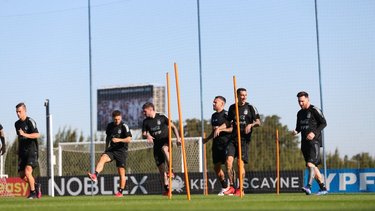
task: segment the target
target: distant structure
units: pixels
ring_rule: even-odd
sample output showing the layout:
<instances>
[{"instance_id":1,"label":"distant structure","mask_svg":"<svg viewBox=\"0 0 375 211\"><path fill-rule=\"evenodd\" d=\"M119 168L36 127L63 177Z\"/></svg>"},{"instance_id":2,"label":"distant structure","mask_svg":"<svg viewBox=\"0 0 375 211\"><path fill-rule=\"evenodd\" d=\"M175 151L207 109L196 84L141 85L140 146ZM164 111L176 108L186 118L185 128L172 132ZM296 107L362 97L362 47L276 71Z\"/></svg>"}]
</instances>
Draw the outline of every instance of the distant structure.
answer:
<instances>
[{"instance_id":1,"label":"distant structure","mask_svg":"<svg viewBox=\"0 0 375 211\"><path fill-rule=\"evenodd\" d=\"M104 131L107 125L112 119L111 114L113 110L120 110L123 114L123 119L130 128L134 130L140 129L142 126L142 122L144 118L142 111L142 107L144 103L148 102L152 102L155 106L155 110L161 113L165 113L165 87L153 84L136 84L138 85L118 86L102 88L97 90L97 131Z\"/></svg>"}]
</instances>

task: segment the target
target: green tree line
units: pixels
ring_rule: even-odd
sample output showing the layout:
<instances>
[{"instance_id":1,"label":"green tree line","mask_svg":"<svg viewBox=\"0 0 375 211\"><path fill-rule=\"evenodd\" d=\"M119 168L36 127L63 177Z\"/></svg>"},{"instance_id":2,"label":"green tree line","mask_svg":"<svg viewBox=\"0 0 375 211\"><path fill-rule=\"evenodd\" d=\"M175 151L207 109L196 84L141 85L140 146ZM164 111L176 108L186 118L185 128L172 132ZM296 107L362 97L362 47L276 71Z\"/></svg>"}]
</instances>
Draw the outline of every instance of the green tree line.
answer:
<instances>
[{"instance_id":1,"label":"green tree line","mask_svg":"<svg viewBox=\"0 0 375 211\"><path fill-rule=\"evenodd\" d=\"M271 116L261 116L262 126L254 129L250 145L249 156L249 162L246 166L246 170L256 171L276 169L276 130L278 130L279 139L280 170L297 170L304 169L304 160L300 151L300 142L298 136L293 136L288 128L280 122L280 118L276 115ZM375 159L368 153L360 153L355 155L350 158L347 155L341 156L338 149L332 152L327 153L327 168L375 168ZM67 152L63 152L66 153L63 160L64 172L69 172L65 175L81 175L86 171L90 169L90 160L85 153ZM65 127L56 133L54 139L54 147L58 147L58 143L69 142L82 142L89 141L91 137L84 137L82 133L75 129ZM147 161L152 154L152 149L129 152L127 163L137 162L139 167L136 172L143 173L151 171L147 166L141 163ZM17 176L17 156L18 142L16 139L8 150L5 163L5 172L10 176ZM201 137L201 121L198 119L186 119L184 123L184 137ZM206 150L207 171L213 171L212 154L212 140L205 144ZM211 133L211 126L209 120L204 120L204 131L207 136ZM113 173L117 172L115 165L107 165L103 173ZM94 137L94 141L105 141L105 134L104 133ZM94 157L99 158L102 153L96 153ZM39 141L40 145L44 145L42 137ZM158 172L155 166L152 172ZM179 125L178 120L174 124ZM38 174L38 167L35 173ZM68 153L72 153L71 157Z\"/></svg>"}]
</instances>

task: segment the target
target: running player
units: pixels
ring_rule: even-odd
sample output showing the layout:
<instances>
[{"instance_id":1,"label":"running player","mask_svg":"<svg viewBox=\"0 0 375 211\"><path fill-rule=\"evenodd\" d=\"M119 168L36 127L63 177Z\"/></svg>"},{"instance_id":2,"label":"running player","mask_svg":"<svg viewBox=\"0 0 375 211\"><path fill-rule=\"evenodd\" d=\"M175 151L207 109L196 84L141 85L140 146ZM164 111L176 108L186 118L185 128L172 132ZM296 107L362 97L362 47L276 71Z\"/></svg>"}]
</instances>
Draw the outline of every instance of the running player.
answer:
<instances>
[{"instance_id":1,"label":"running player","mask_svg":"<svg viewBox=\"0 0 375 211\"><path fill-rule=\"evenodd\" d=\"M217 194L222 197L228 189L228 185L226 180L225 175L222 169L222 165L226 163L226 151L228 143L232 129L228 120L228 112L224 108L226 100L223 96L215 96L213 103L213 110L215 110L211 117L212 132L204 141L205 144L211 139L213 139L212 150L212 157L214 165L214 169L222 187L221 191Z\"/></svg>"},{"instance_id":2,"label":"running player","mask_svg":"<svg viewBox=\"0 0 375 211\"><path fill-rule=\"evenodd\" d=\"M327 124L324 116L320 109L310 104L309 97L307 92L302 91L297 94L299 104L301 108L297 114L297 119L296 128L293 132L294 135L301 133L301 150L305 160L309 173L308 182L306 186L302 187L302 191L309 195L311 194L311 188L313 180L315 179L319 185L320 189L316 195L324 195L328 193L324 183L323 177L319 171L318 166L321 162L320 153L320 148L322 145L322 131L326 126Z\"/></svg>"},{"instance_id":3,"label":"running player","mask_svg":"<svg viewBox=\"0 0 375 211\"><path fill-rule=\"evenodd\" d=\"M168 170L169 156L169 145L168 124L170 120L164 115L156 112L153 103L147 102L142 106L143 112L146 118L143 121L142 131L142 135L149 143L153 143L153 150L154 158L160 174L160 180L164 188L163 195L168 195L169 191L168 186L168 176L174 177L174 175L167 175ZM171 121L171 127L177 139L177 144L180 145L181 143L180 137L177 129Z\"/></svg>"},{"instance_id":4,"label":"running player","mask_svg":"<svg viewBox=\"0 0 375 211\"><path fill-rule=\"evenodd\" d=\"M120 183L118 188L118 192L114 195L117 197L123 197L123 191L125 188L126 182L125 171L127 154L128 148L128 144L131 140L132 135L130 131L128 126L122 120L122 115L119 110L115 110L112 114L113 121L107 125L106 132L106 148L104 152L101 156L99 162L98 162L94 173L88 173L88 175L92 181L96 182L99 174L103 169L105 164L114 160L116 161L116 166L118 170L118 173L120 177Z\"/></svg>"},{"instance_id":5,"label":"running player","mask_svg":"<svg viewBox=\"0 0 375 211\"><path fill-rule=\"evenodd\" d=\"M0 123L0 136L1 142L0 155L4 155L6 151L5 138L3 128L3 127Z\"/></svg>"},{"instance_id":6,"label":"running player","mask_svg":"<svg viewBox=\"0 0 375 211\"><path fill-rule=\"evenodd\" d=\"M259 113L255 107L251 105L247 102L247 90L244 88L238 88L237 91L238 104L239 118L240 128L241 144L242 162L240 163L240 167L242 170L242 178L246 177L245 176L245 171L244 164L247 164L248 162L249 145L251 141L251 137L254 127L257 127L261 125ZM235 105L237 104L232 104L229 109L228 114L228 120L231 121L233 129L232 137L228 144L227 153L227 169L230 185L229 189L223 194L230 195L240 195L239 188L237 191L234 187L234 175L233 162L235 158L238 158L238 141L237 136L238 136L236 116L236 110Z\"/></svg>"},{"instance_id":7,"label":"running player","mask_svg":"<svg viewBox=\"0 0 375 211\"><path fill-rule=\"evenodd\" d=\"M31 118L27 116L26 111L26 106L23 102L16 105L16 113L19 119L15 122L15 126L16 132L18 136L19 145L18 152L18 171L20 178L29 184L30 190L30 195L26 198L30 199L41 198L41 187L40 183L36 183L34 178L32 174L34 169L38 166L38 139L40 135L37 128L36 122Z\"/></svg>"}]
</instances>

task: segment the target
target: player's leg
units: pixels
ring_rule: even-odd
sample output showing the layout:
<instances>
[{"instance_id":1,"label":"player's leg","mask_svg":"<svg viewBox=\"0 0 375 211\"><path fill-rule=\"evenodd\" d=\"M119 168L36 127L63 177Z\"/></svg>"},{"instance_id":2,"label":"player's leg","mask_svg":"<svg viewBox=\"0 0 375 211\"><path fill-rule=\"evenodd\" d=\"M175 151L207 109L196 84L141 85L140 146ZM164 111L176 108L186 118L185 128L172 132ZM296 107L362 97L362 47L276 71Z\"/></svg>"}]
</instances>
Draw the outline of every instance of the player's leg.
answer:
<instances>
[{"instance_id":1,"label":"player's leg","mask_svg":"<svg viewBox=\"0 0 375 211\"><path fill-rule=\"evenodd\" d=\"M308 170L308 173L307 182L306 186L302 187L302 191L305 192L306 195L310 195L311 193L312 183L314 179L315 175L315 170L314 172L315 165L313 163L309 162L308 163L307 161L306 166Z\"/></svg>"},{"instance_id":2,"label":"player's leg","mask_svg":"<svg viewBox=\"0 0 375 211\"><path fill-rule=\"evenodd\" d=\"M304 159L306 163L306 167L308 170L309 174L307 179L307 183L305 187L304 185L301 189L306 195L310 195L311 193L311 187L312 181L311 183L311 178L314 178L314 171L310 171L314 169L312 168L310 168L309 165L311 166L310 161L310 149L309 144L308 142L303 140L301 144L301 151L303 155Z\"/></svg>"},{"instance_id":3,"label":"player's leg","mask_svg":"<svg viewBox=\"0 0 375 211\"><path fill-rule=\"evenodd\" d=\"M317 182L318 183L320 188L317 194L318 195L324 195L328 193L324 183L324 180L322 175L319 170L318 165L319 165L321 160L320 157L320 146L318 142L317 141L313 141L312 143L311 158L312 158L311 161L313 167L312 171L314 171L314 177Z\"/></svg>"},{"instance_id":4,"label":"player's leg","mask_svg":"<svg viewBox=\"0 0 375 211\"><path fill-rule=\"evenodd\" d=\"M30 193L28 197L26 198L31 199L38 198L38 194L36 192L36 185L35 180L32 174L33 172L33 168L38 166L37 164L38 154L36 150L31 150L30 148L30 150L23 154L19 156L20 161L19 164L20 176L24 178L24 179L28 184L30 188Z\"/></svg>"},{"instance_id":5,"label":"player's leg","mask_svg":"<svg viewBox=\"0 0 375 211\"><path fill-rule=\"evenodd\" d=\"M314 168L315 176L315 180L319 183L317 184L321 184L324 183L323 176L320 171L318 167L317 166Z\"/></svg>"},{"instance_id":6,"label":"player's leg","mask_svg":"<svg viewBox=\"0 0 375 211\"><path fill-rule=\"evenodd\" d=\"M250 140L246 140L245 138L242 138L241 143L241 153L242 155L241 162L239 162L239 169L241 169L241 173L242 181L244 180L246 173L245 168L245 164L247 164L248 163L249 151ZM237 192L237 195L241 194L239 193L241 192Z\"/></svg>"},{"instance_id":7,"label":"player's leg","mask_svg":"<svg viewBox=\"0 0 375 211\"><path fill-rule=\"evenodd\" d=\"M214 170L217 176L217 177L219 180L221 182L225 180L225 176L224 172L221 167L222 165L222 163L220 162L218 162L214 164ZM223 184L222 184L222 186L227 186Z\"/></svg>"},{"instance_id":8,"label":"player's leg","mask_svg":"<svg viewBox=\"0 0 375 211\"><path fill-rule=\"evenodd\" d=\"M222 163L220 162L218 162L214 164L214 170L220 183L222 187L220 192L217 194L220 196L226 195L224 193L228 190L228 186L227 182L225 178L225 174L221 167L222 165Z\"/></svg>"},{"instance_id":9,"label":"player's leg","mask_svg":"<svg viewBox=\"0 0 375 211\"><path fill-rule=\"evenodd\" d=\"M229 182L230 186L227 191L224 192L225 195L233 195L235 192L234 184L235 176L234 177L235 173L233 167L233 162L236 155L237 150L235 144L234 146L233 142L230 142L227 147L227 152L226 165L228 177Z\"/></svg>"},{"instance_id":10,"label":"player's leg","mask_svg":"<svg viewBox=\"0 0 375 211\"><path fill-rule=\"evenodd\" d=\"M212 146L212 158L214 165L214 170L219 181L222 187L220 192L217 194L220 196L226 195L223 193L226 192L228 190L228 186L227 182L225 178L225 174L222 168L222 164L226 164L226 146L220 146L216 144L215 145L215 141Z\"/></svg>"},{"instance_id":11,"label":"player's leg","mask_svg":"<svg viewBox=\"0 0 375 211\"><path fill-rule=\"evenodd\" d=\"M28 198L30 199L34 198L38 198L37 197L35 189L35 180L32 174L33 170L33 167L29 165L26 165L24 173L26 178L27 178L28 183L30 188L30 194Z\"/></svg>"},{"instance_id":12,"label":"player's leg","mask_svg":"<svg viewBox=\"0 0 375 211\"><path fill-rule=\"evenodd\" d=\"M165 165L165 156L162 147L164 147L156 144L154 144L154 146L153 150L155 162L158 168L159 173L160 177L160 182L162 185L164 189L163 195L166 195L164 194L168 193L168 182Z\"/></svg>"},{"instance_id":13,"label":"player's leg","mask_svg":"<svg viewBox=\"0 0 375 211\"><path fill-rule=\"evenodd\" d=\"M165 170L166 172L167 177L169 177L169 145L165 145L167 144L163 145L161 151L162 149L162 152L164 155L166 166ZM171 177L174 178L174 173L172 168L172 172Z\"/></svg>"},{"instance_id":14,"label":"player's leg","mask_svg":"<svg viewBox=\"0 0 375 211\"><path fill-rule=\"evenodd\" d=\"M18 171L19 177L23 180L28 183L27 176L26 178L25 171L27 160L27 158L25 156L21 155L19 155L18 160L19 161L18 164Z\"/></svg>"},{"instance_id":15,"label":"player's leg","mask_svg":"<svg viewBox=\"0 0 375 211\"><path fill-rule=\"evenodd\" d=\"M123 190L125 189L126 183L125 168L123 167L118 167L118 173L120 178L120 182L119 186L118 191L116 194L116 197L122 197L123 195Z\"/></svg>"},{"instance_id":16,"label":"player's leg","mask_svg":"<svg viewBox=\"0 0 375 211\"><path fill-rule=\"evenodd\" d=\"M26 176L25 177L25 172L26 171L22 170L18 172L20 178L26 182L28 183L28 180Z\"/></svg>"},{"instance_id":17,"label":"player's leg","mask_svg":"<svg viewBox=\"0 0 375 211\"><path fill-rule=\"evenodd\" d=\"M242 181L244 180L245 176L244 160L238 161L240 160L237 160L239 167L240 169L241 167L242 175L241 173L242 177ZM239 180L237 186L238 184L238 186L236 190L235 191L234 195L239 196L240 196L240 185ZM243 191L244 193L244 190Z\"/></svg>"},{"instance_id":18,"label":"player's leg","mask_svg":"<svg viewBox=\"0 0 375 211\"><path fill-rule=\"evenodd\" d=\"M113 157L112 153L107 152L103 154L102 154L96 166L95 171L94 173L90 173L89 171L88 175L91 180L95 182L97 181L97 178L100 172L102 172L104 167L105 163L112 161Z\"/></svg>"},{"instance_id":19,"label":"player's leg","mask_svg":"<svg viewBox=\"0 0 375 211\"><path fill-rule=\"evenodd\" d=\"M122 197L123 195L123 190L125 189L126 181L125 171L127 155L127 151L119 150L117 150L113 152L114 160L116 161L116 165L120 179L119 184L118 191L115 196L118 197Z\"/></svg>"},{"instance_id":20,"label":"player's leg","mask_svg":"<svg viewBox=\"0 0 375 211\"><path fill-rule=\"evenodd\" d=\"M102 154L102 156L100 158L99 162L98 162L96 167L95 170L95 171L99 173L103 171L104 167L104 165L112 160L108 154Z\"/></svg>"}]
</instances>

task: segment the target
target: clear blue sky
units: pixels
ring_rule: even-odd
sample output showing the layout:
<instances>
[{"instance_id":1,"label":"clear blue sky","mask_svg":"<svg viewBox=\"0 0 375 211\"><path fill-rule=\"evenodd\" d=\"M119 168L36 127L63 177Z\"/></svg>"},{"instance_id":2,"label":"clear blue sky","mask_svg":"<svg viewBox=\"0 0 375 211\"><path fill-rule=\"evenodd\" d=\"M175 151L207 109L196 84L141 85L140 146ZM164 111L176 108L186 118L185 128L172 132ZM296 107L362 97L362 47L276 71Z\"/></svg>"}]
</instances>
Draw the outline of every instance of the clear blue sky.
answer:
<instances>
[{"instance_id":1,"label":"clear blue sky","mask_svg":"<svg viewBox=\"0 0 375 211\"><path fill-rule=\"evenodd\" d=\"M256 106L262 115L280 115L282 123L293 129L299 108L295 94L303 89L310 93L312 103L320 107L315 25L313 0L268 0L256 1L236 0L232 1L214 0L202 0L200 4L201 15L202 66L203 74L204 118L209 119L212 112L211 99L216 95L224 95L229 103L233 103L233 92L232 75L237 76L237 86L247 88L249 92L249 101ZM1 89L0 122L4 127L8 139L15 139L14 123L16 119L15 105L23 100L28 106L28 114L37 121L40 131L45 134L45 114L44 99L50 99L53 118L53 133L66 126L89 134L89 92L87 0L42 1L38 0L0 0L0 85ZM92 39L94 104L96 104L96 89L107 86L143 83L155 83L165 85L165 72L173 72L173 62L179 64L183 118L200 118L199 68L196 0L92 0ZM368 152L375 157L375 147L373 133L375 122L371 109L375 107L375 0L346 0L318 1L324 112L329 125L325 130L327 150L333 152L337 147L342 155ZM177 119L177 105L173 99L173 119Z\"/></svg>"}]
</instances>

